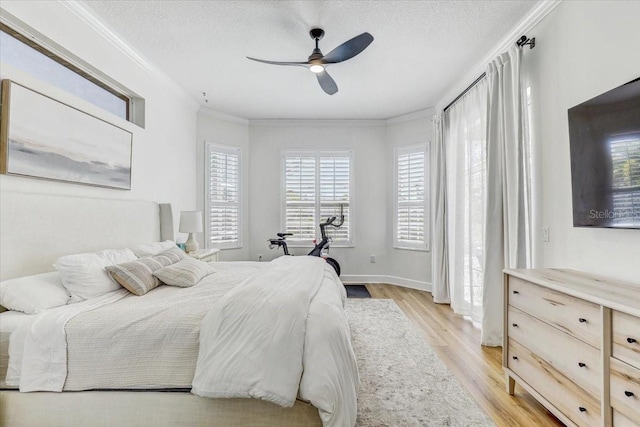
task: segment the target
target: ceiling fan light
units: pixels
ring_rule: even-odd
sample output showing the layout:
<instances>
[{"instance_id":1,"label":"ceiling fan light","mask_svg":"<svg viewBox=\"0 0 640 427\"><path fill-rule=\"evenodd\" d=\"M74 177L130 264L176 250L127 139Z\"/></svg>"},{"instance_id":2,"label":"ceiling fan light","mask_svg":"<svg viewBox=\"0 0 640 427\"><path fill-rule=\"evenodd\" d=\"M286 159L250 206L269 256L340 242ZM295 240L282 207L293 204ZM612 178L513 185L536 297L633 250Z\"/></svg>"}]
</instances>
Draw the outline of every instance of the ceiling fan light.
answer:
<instances>
[{"instance_id":1,"label":"ceiling fan light","mask_svg":"<svg viewBox=\"0 0 640 427\"><path fill-rule=\"evenodd\" d=\"M317 74L318 73L320 73L324 71L324 66L319 64L314 64L309 67L309 69L310 71Z\"/></svg>"}]
</instances>

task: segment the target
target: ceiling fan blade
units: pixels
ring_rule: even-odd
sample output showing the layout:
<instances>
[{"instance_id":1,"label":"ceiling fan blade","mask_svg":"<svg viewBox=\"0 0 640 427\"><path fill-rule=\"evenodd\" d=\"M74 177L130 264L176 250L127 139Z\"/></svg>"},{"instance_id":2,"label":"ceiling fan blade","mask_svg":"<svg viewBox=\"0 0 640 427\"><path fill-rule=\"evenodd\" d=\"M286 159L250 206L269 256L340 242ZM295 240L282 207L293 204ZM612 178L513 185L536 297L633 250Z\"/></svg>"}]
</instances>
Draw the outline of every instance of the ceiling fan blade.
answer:
<instances>
[{"instance_id":1,"label":"ceiling fan blade","mask_svg":"<svg viewBox=\"0 0 640 427\"><path fill-rule=\"evenodd\" d=\"M257 62L259 62L274 65L280 65L299 66L308 67L310 63L306 62L287 62L271 61L258 59L250 57L246 58Z\"/></svg>"},{"instance_id":2,"label":"ceiling fan blade","mask_svg":"<svg viewBox=\"0 0 640 427\"><path fill-rule=\"evenodd\" d=\"M357 55L369 46L374 39L372 35L367 32L365 32L340 45L326 55L321 61L326 64L338 63L349 59Z\"/></svg>"},{"instance_id":3,"label":"ceiling fan blade","mask_svg":"<svg viewBox=\"0 0 640 427\"><path fill-rule=\"evenodd\" d=\"M330 75L325 71L315 74L321 87L327 94L332 95L339 91L336 83Z\"/></svg>"}]
</instances>

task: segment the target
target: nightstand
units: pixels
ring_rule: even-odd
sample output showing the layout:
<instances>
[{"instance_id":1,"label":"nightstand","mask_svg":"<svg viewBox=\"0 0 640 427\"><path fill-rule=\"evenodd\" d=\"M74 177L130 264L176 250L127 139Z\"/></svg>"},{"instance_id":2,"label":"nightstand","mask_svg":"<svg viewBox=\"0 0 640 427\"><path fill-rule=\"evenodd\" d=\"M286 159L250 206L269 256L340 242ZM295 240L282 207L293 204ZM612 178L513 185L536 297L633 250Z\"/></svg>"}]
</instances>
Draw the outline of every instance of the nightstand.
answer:
<instances>
[{"instance_id":1,"label":"nightstand","mask_svg":"<svg viewBox=\"0 0 640 427\"><path fill-rule=\"evenodd\" d=\"M218 254L221 250L216 248L217 249L201 249L194 253L186 254L192 257L205 262L218 262Z\"/></svg>"}]
</instances>

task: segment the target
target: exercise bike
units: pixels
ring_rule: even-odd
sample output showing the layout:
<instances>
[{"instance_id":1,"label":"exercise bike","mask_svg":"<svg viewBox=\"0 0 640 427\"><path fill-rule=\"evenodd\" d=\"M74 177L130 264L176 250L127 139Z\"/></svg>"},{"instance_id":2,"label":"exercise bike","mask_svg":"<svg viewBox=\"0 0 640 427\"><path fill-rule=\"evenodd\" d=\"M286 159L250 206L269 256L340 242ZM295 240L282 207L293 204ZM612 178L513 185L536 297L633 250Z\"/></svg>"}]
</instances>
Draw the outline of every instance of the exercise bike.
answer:
<instances>
[{"instance_id":1,"label":"exercise bike","mask_svg":"<svg viewBox=\"0 0 640 427\"><path fill-rule=\"evenodd\" d=\"M332 239L332 238L326 235L325 227L330 226L335 228L339 228L343 225L344 221L343 207L341 204L340 211L340 219L339 223L336 223L337 217L335 216L330 217L324 222L319 224L322 239L318 243L314 238L313 242L315 245L313 249L306 255L311 256L315 256L323 258L327 263L333 267L337 275L340 276L341 271L339 263L334 259L327 255ZM282 233L277 233L278 238L272 238L268 239L270 249L282 247L284 255L291 255L288 249L288 245L286 241L287 236L293 235L293 233Z\"/></svg>"}]
</instances>

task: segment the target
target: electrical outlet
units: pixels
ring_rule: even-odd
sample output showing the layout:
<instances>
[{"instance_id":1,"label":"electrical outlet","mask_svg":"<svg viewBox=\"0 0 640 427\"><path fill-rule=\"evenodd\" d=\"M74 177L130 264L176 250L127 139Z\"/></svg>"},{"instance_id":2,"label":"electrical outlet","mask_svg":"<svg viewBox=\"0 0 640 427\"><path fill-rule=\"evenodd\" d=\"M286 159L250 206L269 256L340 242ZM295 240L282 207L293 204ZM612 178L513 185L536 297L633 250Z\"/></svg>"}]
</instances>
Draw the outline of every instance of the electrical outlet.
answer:
<instances>
[{"instance_id":1,"label":"electrical outlet","mask_svg":"<svg viewBox=\"0 0 640 427\"><path fill-rule=\"evenodd\" d=\"M258 254L258 261L261 262L263 257L263 254Z\"/></svg>"},{"instance_id":2,"label":"electrical outlet","mask_svg":"<svg viewBox=\"0 0 640 427\"><path fill-rule=\"evenodd\" d=\"M550 239L549 234L549 227L543 227L542 230L542 241L545 242L549 242Z\"/></svg>"},{"instance_id":3,"label":"electrical outlet","mask_svg":"<svg viewBox=\"0 0 640 427\"><path fill-rule=\"evenodd\" d=\"M375 263L376 261L376 256L374 255L370 255L370 263Z\"/></svg>"}]
</instances>

